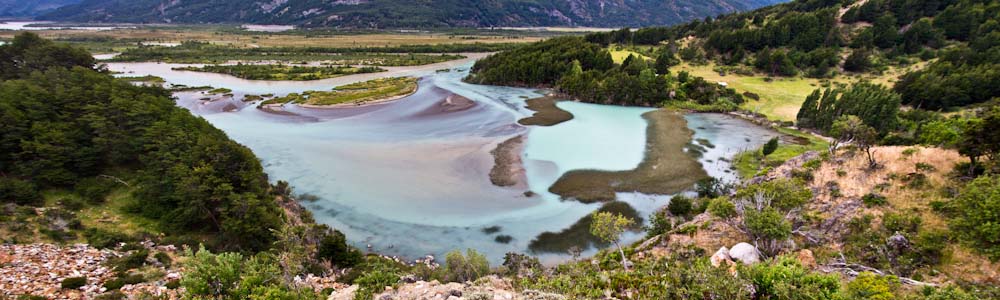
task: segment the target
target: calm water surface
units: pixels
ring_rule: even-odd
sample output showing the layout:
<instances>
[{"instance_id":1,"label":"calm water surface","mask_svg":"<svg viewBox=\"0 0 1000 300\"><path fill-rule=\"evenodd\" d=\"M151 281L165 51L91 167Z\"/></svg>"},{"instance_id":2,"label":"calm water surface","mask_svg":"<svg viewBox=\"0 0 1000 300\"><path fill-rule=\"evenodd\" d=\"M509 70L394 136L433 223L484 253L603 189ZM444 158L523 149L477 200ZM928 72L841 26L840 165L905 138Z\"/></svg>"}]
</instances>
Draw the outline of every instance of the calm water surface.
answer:
<instances>
[{"instance_id":1,"label":"calm water surface","mask_svg":"<svg viewBox=\"0 0 1000 300\"><path fill-rule=\"evenodd\" d=\"M573 120L551 127L521 127L515 121L532 113L523 108L525 99L540 96L537 90L461 83L475 57L465 60L419 67L395 68L386 73L355 75L309 82L284 82L244 80L225 75L170 70L177 65L154 63L111 63L109 68L126 76L157 75L174 84L220 86L234 90L235 98L206 102L201 92L177 93L178 104L201 116L229 134L231 138L251 148L262 161L272 180L288 180L298 193L317 196L319 200L303 204L315 213L316 220L345 232L354 245L383 253L415 258L429 254L439 256L452 249L475 248L497 262L509 251L525 252L531 239L543 232L562 230L599 207L560 199L546 190L565 172L578 169L624 170L635 168L644 157L646 123L640 116L651 109L563 102L558 106L576 115ZM390 104L336 111L286 107L287 111L298 116L282 116L256 109L254 104L239 101L243 94L282 94L312 90L328 90L338 85L386 76L421 76L419 90L413 95ZM731 180L735 179L726 162L719 159L746 148L757 147L775 134L735 118L714 114L693 114L686 117L697 138L709 139L715 147L707 149L701 159L710 175ZM503 188L492 185L487 177L494 160L490 153L498 143L518 135L527 135L523 157L527 178L526 188ZM645 215L666 204L670 196L620 192L618 196ZM455 93L477 102L475 107L460 112L436 113L442 100ZM538 254L549 263L567 258L565 254ZM498 233L514 237L508 245L493 241ZM500 226L502 231L491 236L482 232L483 227ZM628 234L626 240L638 240L640 234ZM536 193L525 197L526 189ZM434 72L445 67L450 72Z\"/></svg>"}]
</instances>

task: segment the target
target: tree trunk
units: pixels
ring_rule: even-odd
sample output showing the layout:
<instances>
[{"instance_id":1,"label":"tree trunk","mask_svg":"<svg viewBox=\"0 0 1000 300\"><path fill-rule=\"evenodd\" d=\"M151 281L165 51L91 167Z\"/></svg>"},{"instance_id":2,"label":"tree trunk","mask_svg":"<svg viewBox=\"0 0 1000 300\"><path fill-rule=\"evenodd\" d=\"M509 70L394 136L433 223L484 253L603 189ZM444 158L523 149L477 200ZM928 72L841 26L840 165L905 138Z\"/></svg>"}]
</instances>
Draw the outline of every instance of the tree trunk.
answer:
<instances>
[{"instance_id":1,"label":"tree trunk","mask_svg":"<svg viewBox=\"0 0 1000 300\"><path fill-rule=\"evenodd\" d=\"M616 240L615 244L618 248L622 257L622 261L623 267L627 273L629 270L629 268L627 263L627 259L622 248L618 242Z\"/></svg>"}]
</instances>

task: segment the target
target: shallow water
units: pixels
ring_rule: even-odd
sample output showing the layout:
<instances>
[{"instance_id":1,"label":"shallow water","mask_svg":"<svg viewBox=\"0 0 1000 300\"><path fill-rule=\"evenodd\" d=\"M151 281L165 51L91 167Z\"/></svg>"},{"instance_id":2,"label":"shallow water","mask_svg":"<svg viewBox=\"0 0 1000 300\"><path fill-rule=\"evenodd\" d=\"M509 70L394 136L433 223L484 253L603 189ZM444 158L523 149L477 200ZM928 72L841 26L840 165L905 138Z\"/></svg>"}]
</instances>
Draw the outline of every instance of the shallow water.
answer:
<instances>
[{"instance_id":1,"label":"shallow water","mask_svg":"<svg viewBox=\"0 0 1000 300\"><path fill-rule=\"evenodd\" d=\"M281 32L295 29L295 26L291 25L265 25L245 24L240 27L247 31L260 32Z\"/></svg>"},{"instance_id":2,"label":"shallow water","mask_svg":"<svg viewBox=\"0 0 1000 300\"><path fill-rule=\"evenodd\" d=\"M565 172L576 169L626 170L634 168L644 158L646 123L640 116L651 109L563 102L558 105L576 116L573 120L555 126L526 128L516 124L516 120L532 113L523 108L525 99L541 95L532 89L476 85L461 82L471 64L470 60L394 70L376 76L423 76L416 94L388 104L345 110L322 110L288 107L284 110L297 116L285 116L264 112L238 100L245 94L281 94L321 89L372 78L371 73L307 82L276 82L241 80L227 75L169 70L175 65L151 63L110 64L109 69L124 72L123 76L157 75L174 84L209 85L233 89L235 97L212 101L199 100L207 95L200 92L178 93L178 104L200 115L255 152L272 180L288 180L297 192L318 196L320 200L303 204L313 211L317 220L345 232L352 243L381 253L415 258L429 254L439 256L452 249L475 248L497 263L507 251L525 252L531 239L545 231L560 231L599 207L560 199L546 190ZM688 120L696 135L721 146L708 150L702 160L728 155L742 147L757 147L768 139L767 131L722 115L688 115ZM519 134L528 134L523 157L527 178L527 188L501 188L492 185L487 175L494 162L489 152L500 142ZM628 202L645 216L666 203L670 197L621 192L618 199ZM441 101L454 92L478 103L473 108L457 112L432 114ZM713 176L726 176L724 162L704 162ZM566 259L566 254L541 255L547 263ZM508 245L493 241L498 233L514 237ZM501 226L501 232L489 235L482 232L482 227ZM626 241L638 240L640 234L627 234ZM524 195L526 189L536 193L531 198ZM444 67L453 68L448 72L434 72Z\"/></svg>"},{"instance_id":3,"label":"shallow water","mask_svg":"<svg viewBox=\"0 0 1000 300\"><path fill-rule=\"evenodd\" d=\"M153 62L131 63L109 63L108 67L110 71L121 72L120 76L135 76L154 75L164 78L168 83L192 86L202 86L225 87L237 92L248 94L273 94L281 96L290 93L299 93L309 90L329 90L336 86L379 78L395 76L418 76L431 73L438 69L447 68L466 64L486 55L479 53L463 54L468 58L459 60L419 66L393 67L381 67L388 72L356 74L320 80L308 81L283 81L247 80L223 74L203 72L171 70L175 68L190 67L201 67L206 64L180 64Z\"/></svg>"},{"instance_id":4,"label":"shallow water","mask_svg":"<svg viewBox=\"0 0 1000 300\"><path fill-rule=\"evenodd\" d=\"M25 21L12 21L8 22L0 22L0 30L64 30L62 29L70 30L83 30L102 31L126 28L134 28L134 26L36 26L42 24L50 24L53 22ZM28 26L30 25L37 25L35 26Z\"/></svg>"}]
</instances>

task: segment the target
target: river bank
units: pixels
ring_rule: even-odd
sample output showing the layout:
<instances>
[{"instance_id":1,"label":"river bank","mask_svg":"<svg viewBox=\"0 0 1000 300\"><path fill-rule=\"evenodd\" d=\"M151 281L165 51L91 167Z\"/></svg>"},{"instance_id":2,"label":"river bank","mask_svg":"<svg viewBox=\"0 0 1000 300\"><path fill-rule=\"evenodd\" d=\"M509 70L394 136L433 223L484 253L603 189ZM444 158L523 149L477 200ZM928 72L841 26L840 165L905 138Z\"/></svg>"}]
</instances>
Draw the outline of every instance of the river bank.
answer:
<instances>
[{"instance_id":1,"label":"river bank","mask_svg":"<svg viewBox=\"0 0 1000 300\"><path fill-rule=\"evenodd\" d=\"M526 180L526 176L524 166L521 157L524 147L524 137L520 135L509 139L497 145L495 149L490 152L494 158L494 165L489 174L491 182L496 186L507 187L524 188Z\"/></svg>"},{"instance_id":2,"label":"river bank","mask_svg":"<svg viewBox=\"0 0 1000 300\"><path fill-rule=\"evenodd\" d=\"M615 192L637 192L645 194L670 195L692 188L695 182L707 176L707 174L694 156L688 154L685 147L692 139L693 131L687 127L687 123L681 112L659 109L641 115L648 123L646 148L643 160L634 170L613 172L596 170L575 170L568 172L549 188L551 192L566 198L572 198L585 203L615 200Z\"/></svg>"},{"instance_id":3,"label":"river bank","mask_svg":"<svg viewBox=\"0 0 1000 300\"><path fill-rule=\"evenodd\" d=\"M531 116L518 120L518 124L526 126L553 126L573 119L573 114L559 108L556 104L558 101L562 101L567 98L552 94L542 97L526 100L526 108L536 112Z\"/></svg>"}]
</instances>

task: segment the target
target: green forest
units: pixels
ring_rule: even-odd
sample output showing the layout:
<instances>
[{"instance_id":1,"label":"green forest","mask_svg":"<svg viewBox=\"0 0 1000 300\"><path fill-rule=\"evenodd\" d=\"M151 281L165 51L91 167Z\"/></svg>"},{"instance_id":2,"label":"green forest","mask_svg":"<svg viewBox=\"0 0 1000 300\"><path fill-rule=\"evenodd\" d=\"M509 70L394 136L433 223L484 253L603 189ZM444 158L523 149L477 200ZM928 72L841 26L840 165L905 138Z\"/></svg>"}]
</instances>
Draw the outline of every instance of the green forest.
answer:
<instances>
[{"instance_id":1,"label":"green forest","mask_svg":"<svg viewBox=\"0 0 1000 300\"><path fill-rule=\"evenodd\" d=\"M615 65L608 51L597 44L588 42L582 37L558 37L497 54L477 61L466 81L474 83L537 87L556 87L558 91L583 101L595 103L641 106L659 106L667 102L687 106L699 106L706 111L731 111L745 99L734 90L682 72L674 75L669 72L668 67L679 63L679 59L667 50L653 62L631 55L620 65Z\"/></svg>"},{"instance_id":2,"label":"green forest","mask_svg":"<svg viewBox=\"0 0 1000 300\"><path fill-rule=\"evenodd\" d=\"M880 72L888 66L903 66L925 61L930 62L923 68L906 74L891 89L902 96L903 103L921 109L940 110L987 102L1000 95L1000 91L994 83L998 82L1000 33L997 29L1000 4L995 1L929 1L889 0L867 1L860 6L852 1L830 0L814 0L786 3L748 12L709 18L671 27L627 28L609 32L588 34L581 40L574 38L555 39L495 55L476 64L471 82L523 85L552 85L574 97L598 103L622 103L638 97L635 104L649 106L666 100L690 99L702 104L726 101L739 104L740 98L732 93L695 84L691 87L682 73L669 77L669 67L682 62L697 64L710 61L737 71L746 69L776 77L803 75L809 77L830 78L843 74ZM600 49L616 44L642 48L654 59L636 64L631 63L612 69L609 56ZM639 76L643 69L651 69L645 76ZM578 61L581 68L570 68ZM843 17L837 14L846 7Z\"/></svg>"},{"instance_id":3,"label":"green forest","mask_svg":"<svg viewBox=\"0 0 1000 300\"><path fill-rule=\"evenodd\" d=\"M1000 2L992 1L935 1L881 0L864 2L824 0L792 2L744 13L738 13L672 27L660 28L656 27L589 35L586 40L602 44L614 43L649 45L668 43L688 61L710 60L726 66L751 66L755 71L777 76L803 75L820 78L835 76L839 73L876 72L889 65L907 65L922 61L931 61L926 68L905 75L893 89L904 96L904 103L920 108L933 110L986 102L1000 93L992 82L998 82L997 47L1000 34L997 29ZM689 36L699 39L683 47L673 42ZM846 7L842 16L837 15Z\"/></svg>"},{"instance_id":4,"label":"green forest","mask_svg":"<svg viewBox=\"0 0 1000 300\"><path fill-rule=\"evenodd\" d=\"M21 34L10 44L2 47L3 81L1 86L3 130L1 167L4 171L2 190L18 204L41 205L40 189L65 188L73 190L98 203L117 184L100 176L126 169L137 173L141 183L135 193L143 201L131 204L130 211L158 221L160 225L171 230L218 232L218 246L227 249L263 250L275 239L270 229L279 228L283 221L279 210L269 193L269 184L258 160L248 149L228 139L224 133L174 104L169 93L161 88L137 86L97 69L89 53L43 40L32 34Z\"/></svg>"}]
</instances>

